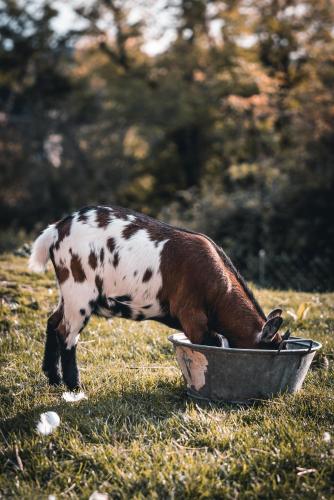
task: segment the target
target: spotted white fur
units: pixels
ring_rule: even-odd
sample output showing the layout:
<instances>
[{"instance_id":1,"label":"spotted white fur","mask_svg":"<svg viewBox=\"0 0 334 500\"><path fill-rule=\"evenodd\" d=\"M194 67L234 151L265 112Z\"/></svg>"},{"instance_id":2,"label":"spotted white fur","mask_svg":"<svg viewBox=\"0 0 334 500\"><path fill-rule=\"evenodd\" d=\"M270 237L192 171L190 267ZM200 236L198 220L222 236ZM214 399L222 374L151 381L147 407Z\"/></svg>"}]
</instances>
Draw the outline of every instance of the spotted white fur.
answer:
<instances>
[{"instance_id":1,"label":"spotted white fur","mask_svg":"<svg viewBox=\"0 0 334 500\"><path fill-rule=\"evenodd\" d=\"M147 229L140 229L127 239L122 234L125 229L137 219L134 215L127 215L126 220L110 214L110 222L104 227L99 227L96 218L96 210L93 209L85 214L85 222L80 221L80 214L76 213L71 223L70 234L63 239L54 249L53 253L55 265L71 270L72 253L78 257L86 278L81 282L76 281L70 271L67 280L59 284L60 291L64 306L64 323L67 334L66 341L68 350L78 342L79 333L84 324L84 319L91 315L91 304L99 298L99 291L96 284L96 275L102 280L103 286L102 293L107 299L109 307L98 306L95 312L106 317L113 316L112 307L120 302L116 297L129 296L130 300L122 300L121 303L130 307L132 319L138 319L138 315L143 319L157 317L162 314L160 304L157 298L158 293L162 286L162 278L160 270L160 262L162 249L168 240L160 241L152 241ZM45 252L33 252L30 261L30 268L40 269L45 263ZM89 263L89 256L92 250L97 257L97 265L94 270ZM46 236L44 232L35 243L34 248L42 249L43 237L45 242ZM49 231L47 243L54 242L54 226ZM115 246L112 252L108 248L107 242L109 238L113 238ZM148 269L151 276L147 281L142 281ZM102 263L100 257L101 249L104 253L104 258ZM118 256L118 262L116 266L114 260L116 252Z\"/></svg>"}]
</instances>

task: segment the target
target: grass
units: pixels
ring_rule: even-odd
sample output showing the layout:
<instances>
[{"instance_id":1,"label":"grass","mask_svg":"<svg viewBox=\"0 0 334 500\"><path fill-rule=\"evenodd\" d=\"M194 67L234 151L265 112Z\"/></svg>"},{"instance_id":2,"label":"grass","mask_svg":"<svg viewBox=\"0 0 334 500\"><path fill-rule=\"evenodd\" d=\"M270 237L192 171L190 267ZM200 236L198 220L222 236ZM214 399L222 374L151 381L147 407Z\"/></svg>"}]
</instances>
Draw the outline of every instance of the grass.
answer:
<instances>
[{"instance_id":1,"label":"grass","mask_svg":"<svg viewBox=\"0 0 334 500\"><path fill-rule=\"evenodd\" d=\"M0 293L2 297L0 319L0 498L46 498L52 494L59 498L88 498L95 491L106 493L112 498L292 498L334 498L334 397L333 360L334 294L310 294L257 289L256 294L266 311L279 305L296 310L301 303L308 302L312 305L307 319L287 319L295 334L319 340L324 344L314 370L310 371L301 392L246 406L200 403L187 399L171 346L167 339L168 328L151 322L138 323L122 320L93 319L83 333L78 352L81 374L88 400L69 404L60 399L64 388L49 388L41 371L41 366L46 318L58 300L53 273L34 275L27 273L26 259L5 255L0 258ZM60 415L61 425L53 435L43 437L37 434L35 428L40 412L54 410ZM324 440L324 432L331 433L332 442ZM329 361L329 367L323 367L324 354Z\"/></svg>"}]
</instances>

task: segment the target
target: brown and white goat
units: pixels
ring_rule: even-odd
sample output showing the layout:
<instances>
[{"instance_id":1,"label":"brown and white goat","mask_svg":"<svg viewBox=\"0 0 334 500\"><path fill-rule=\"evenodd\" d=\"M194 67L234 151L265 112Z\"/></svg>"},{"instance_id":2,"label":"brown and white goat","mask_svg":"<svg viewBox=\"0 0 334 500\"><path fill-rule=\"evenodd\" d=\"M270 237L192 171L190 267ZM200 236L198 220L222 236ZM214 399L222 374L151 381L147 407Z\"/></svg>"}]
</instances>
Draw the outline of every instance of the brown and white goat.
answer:
<instances>
[{"instance_id":1,"label":"brown and white goat","mask_svg":"<svg viewBox=\"0 0 334 500\"><path fill-rule=\"evenodd\" d=\"M49 258L52 260L60 290L59 305L48 320L43 368L51 384L61 384L60 359L64 383L71 389L79 387L79 374L76 361L76 347L80 333L93 313L107 317L118 316L135 320L153 319L182 330L193 343L202 344L220 345L219 332L226 337L231 347L240 348L276 348L282 340L278 330L282 322L281 309L276 309L266 317L253 295L222 249L204 235L173 227L141 214L123 208L98 206L84 208L47 228L34 243L29 264L30 269L37 272L43 271Z\"/></svg>"}]
</instances>

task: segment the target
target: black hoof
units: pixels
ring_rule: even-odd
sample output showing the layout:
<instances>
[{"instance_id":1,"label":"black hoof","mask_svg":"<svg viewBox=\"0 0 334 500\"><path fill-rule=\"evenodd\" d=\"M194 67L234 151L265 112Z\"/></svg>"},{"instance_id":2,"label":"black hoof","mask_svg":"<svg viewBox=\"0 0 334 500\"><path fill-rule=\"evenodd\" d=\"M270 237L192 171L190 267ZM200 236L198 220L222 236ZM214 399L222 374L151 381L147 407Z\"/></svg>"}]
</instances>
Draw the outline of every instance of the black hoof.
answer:
<instances>
[{"instance_id":1,"label":"black hoof","mask_svg":"<svg viewBox=\"0 0 334 500\"><path fill-rule=\"evenodd\" d=\"M75 379L66 380L64 377L64 383L69 390L71 391L80 390L81 388L80 382L79 378L73 378Z\"/></svg>"},{"instance_id":2,"label":"black hoof","mask_svg":"<svg viewBox=\"0 0 334 500\"><path fill-rule=\"evenodd\" d=\"M77 385L75 386L67 386L71 393L72 392L80 392L82 389L81 385Z\"/></svg>"},{"instance_id":3,"label":"black hoof","mask_svg":"<svg viewBox=\"0 0 334 500\"><path fill-rule=\"evenodd\" d=\"M50 385L55 386L61 385L62 383L62 378L60 374L58 373L51 373L45 372L45 374L47 377Z\"/></svg>"},{"instance_id":4,"label":"black hoof","mask_svg":"<svg viewBox=\"0 0 334 500\"><path fill-rule=\"evenodd\" d=\"M217 347L222 347L223 345L223 341L220 335L215 332L212 332L205 334L203 338L202 345Z\"/></svg>"},{"instance_id":5,"label":"black hoof","mask_svg":"<svg viewBox=\"0 0 334 500\"><path fill-rule=\"evenodd\" d=\"M71 392L80 391L82 388L80 384L74 384L76 385L69 384L65 384L66 386Z\"/></svg>"},{"instance_id":6,"label":"black hoof","mask_svg":"<svg viewBox=\"0 0 334 500\"><path fill-rule=\"evenodd\" d=\"M217 334L216 339L216 344L214 344L218 347L223 347L224 343L223 342L223 337L219 334Z\"/></svg>"}]
</instances>

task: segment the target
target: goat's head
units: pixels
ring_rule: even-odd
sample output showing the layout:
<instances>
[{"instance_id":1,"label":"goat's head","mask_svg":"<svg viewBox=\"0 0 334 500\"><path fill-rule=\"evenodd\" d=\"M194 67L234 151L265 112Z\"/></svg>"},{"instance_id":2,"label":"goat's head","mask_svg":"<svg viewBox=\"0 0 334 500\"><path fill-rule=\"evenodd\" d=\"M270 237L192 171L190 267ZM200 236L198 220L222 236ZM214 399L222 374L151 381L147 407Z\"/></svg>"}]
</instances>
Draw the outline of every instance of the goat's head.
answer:
<instances>
[{"instance_id":1,"label":"goat's head","mask_svg":"<svg viewBox=\"0 0 334 500\"><path fill-rule=\"evenodd\" d=\"M283 341L288 339L290 335L289 329L283 335L278 331L283 321L281 315L283 310L278 308L272 311L268 314L267 319L264 325L260 334L260 338L259 343L257 347L261 349L265 349L274 350L278 349Z\"/></svg>"}]
</instances>

